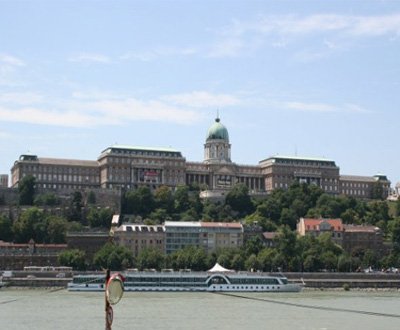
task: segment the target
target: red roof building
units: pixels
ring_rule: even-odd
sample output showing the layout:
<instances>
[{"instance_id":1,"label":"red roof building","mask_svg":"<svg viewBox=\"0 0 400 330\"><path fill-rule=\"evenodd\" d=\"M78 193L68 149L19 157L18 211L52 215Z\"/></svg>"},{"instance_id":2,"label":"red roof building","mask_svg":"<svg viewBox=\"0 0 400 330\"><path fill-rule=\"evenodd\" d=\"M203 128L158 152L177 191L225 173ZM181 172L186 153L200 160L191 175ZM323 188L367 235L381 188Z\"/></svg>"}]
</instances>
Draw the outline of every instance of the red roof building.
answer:
<instances>
[{"instance_id":1,"label":"red roof building","mask_svg":"<svg viewBox=\"0 0 400 330\"><path fill-rule=\"evenodd\" d=\"M342 245L344 229L344 227L341 219L323 219L301 218L297 224L297 231L300 236L305 236L307 233L312 235L317 236L323 233L330 232L332 236L332 240L336 243Z\"/></svg>"}]
</instances>

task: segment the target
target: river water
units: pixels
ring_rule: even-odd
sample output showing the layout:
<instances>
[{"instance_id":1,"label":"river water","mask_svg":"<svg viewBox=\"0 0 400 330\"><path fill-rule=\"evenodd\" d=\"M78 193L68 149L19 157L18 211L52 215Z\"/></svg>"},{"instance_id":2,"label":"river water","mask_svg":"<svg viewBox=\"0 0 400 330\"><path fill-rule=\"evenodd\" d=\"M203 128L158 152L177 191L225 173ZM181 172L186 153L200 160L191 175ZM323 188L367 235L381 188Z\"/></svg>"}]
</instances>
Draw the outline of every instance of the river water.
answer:
<instances>
[{"instance_id":1,"label":"river water","mask_svg":"<svg viewBox=\"0 0 400 330\"><path fill-rule=\"evenodd\" d=\"M125 293L120 302L113 307L114 313L113 330L124 329L213 329L217 330L250 329L271 329L286 330L290 329L307 330L349 329L353 330L400 329L400 292L322 291L304 291L300 293L250 293L234 295L224 295L209 293ZM104 329L104 294L100 293L41 290L15 289L2 288L0 292L0 329L11 330L38 329L43 330L86 329Z\"/></svg>"}]
</instances>

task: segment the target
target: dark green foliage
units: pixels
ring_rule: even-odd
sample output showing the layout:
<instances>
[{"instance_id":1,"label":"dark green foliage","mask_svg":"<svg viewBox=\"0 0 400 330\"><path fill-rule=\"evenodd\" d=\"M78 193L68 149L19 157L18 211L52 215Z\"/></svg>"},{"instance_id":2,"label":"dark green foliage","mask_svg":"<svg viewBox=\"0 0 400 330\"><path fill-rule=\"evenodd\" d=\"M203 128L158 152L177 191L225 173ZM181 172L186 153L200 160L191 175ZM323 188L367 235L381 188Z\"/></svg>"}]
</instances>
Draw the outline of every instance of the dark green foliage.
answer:
<instances>
[{"instance_id":1,"label":"dark green foliage","mask_svg":"<svg viewBox=\"0 0 400 330\"><path fill-rule=\"evenodd\" d=\"M87 196L87 203L88 205L92 205L96 204L96 195L93 191L89 191L88 195Z\"/></svg>"},{"instance_id":2,"label":"dark green foliage","mask_svg":"<svg viewBox=\"0 0 400 330\"><path fill-rule=\"evenodd\" d=\"M395 215L396 217L400 216L400 200L399 198L396 202L395 211Z\"/></svg>"},{"instance_id":3,"label":"dark green foliage","mask_svg":"<svg viewBox=\"0 0 400 330\"><path fill-rule=\"evenodd\" d=\"M20 217L13 223L14 240L19 243L27 243L31 238L37 243L65 243L65 235L69 225L66 219L54 216L50 216L36 207L31 207L22 213Z\"/></svg>"},{"instance_id":4,"label":"dark green foliage","mask_svg":"<svg viewBox=\"0 0 400 330\"><path fill-rule=\"evenodd\" d=\"M20 217L14 222L13 227L14 237L16 242L21 243L27 243L31 239L38 243L43 243L46 233L46 227L47 223L45 214L36 207L32 207L22 213Z\"/></svg>"},{"instance_id":5,"label":"dark green foliage","mask_svg":"<svg viewBox=\"0 0 400 330\"><path fill-rule=\"evenodd\" d=\"M400 252L400 219L399 217L389 222L389 226L391 234L391 241L392 241L395 252L398 253Z\"/></svg>"},{"instance_id":6,"label":"dark green foliage","mask_svg":"<svg viewBox=\"0 0 400 330\"><path fill-rule=\"evenodd\" d=\"M170 188L166 186L159 186L161 187L157 188L154 194L154 198L156 206L156 208L165 210L166 214L172 214L174 210L174 198L172 192Z\"/></svg>"},{"instance_id":7,"label":"dark green foliage","mask_svg":"<svg viewBox=\"0 0 400 330\"><path fill-rule=\"evenodd\" d=\"M58 244L65 243L65 238L68 226L68 221L65 219L60 217L52 216L48 216L47 219L46 237L45 241L51 243Z\"/></svg>"},{"instance_id":8,"label":"dark green foliage","mask_svg":"<svg viewBox=\"0 0 400 330\"><path fill-rule=\"evenodd\" d=\"M33 205L35 192L35 187L36 181L35 177L31 175L27 175L20 181L18 186L19 200L19 205Z\"/></svg>"},{"instance_id":9,"label":"dark green foliage","mask_svg":"<svg viewBox=\"0 0 400 330\"><path fill-rule=\"evenodd\" d=\"M12 228L13 224L11 219L3 215L0 215L0 240L2 240L8 242L12 241L13 239L13 233Z\"/></svg>"},{"instance_id":10,"label":"dark green foliage","mask_svg":"<svg viewBox=\"0 0 400 330\"><path fill-rule=\"evenodd\" d=\"M174 194L175 203L174 208L175 206L175 211L179 213L187 210L190 208L189 191L189 187L187 186L178 186Z\"/></svg>"},{"instance_id":11,"label":"dark green foliage","mask_svg":"<svg viewBox=\"0 0 400 330\"><path fill-rule=\"evenodd\" d=\"M86 258L85 252L77 249L73 249L71 250L66 250L61 253L58 257L58 263L63 266L67 266L71 267L75 270L85 270L86 268L85 258Z\"/></svg>"},{"instance_id":12,"label":"dark green foliage","mask_svg":"<svg viewBox=\"0 0 400 330\"><path fill-rule=\"evenodd\" d=\"M133 264L133 259L132 252L128 249L124 247L115 245L108 242L105 246L96 253L93 259L93 264L99 269L123 270L132 266Z\"/></svg>"},{"instance_id":13,"label":"dark green foliage","mask_svg":"<svg viewBox=\"0 0 400 330\"><path fill-rule=\"evenodd\" d=\"M237 212L241 215L245 215L251 213L254 209L253 204L249 195L248 187L243 184L236 184L228 193L226 196L225 203L230 206L232 210Z\"/></svg>"},{"instance_id":14,"label":"dark green foliage","mask_svg":"<svg viewBox=\"0 0 400 330\"><path fill-rule=\"evenodd\" d=\"M190 246L184 249L177 251L168 257L168 264L169 268L180 269L205 270L211 267L207 260L207 255L204 249Z\"/></svg>"},{"instance_id":15,"label":"dark green foliage","mask_svg":"<svg viewBox=\"0 0 400 330\"><path fill-rule=\"evenodd\" d=\"M139 254L136 259L135 265L139 270L150 269L156 269L159 271L163 268L165 268L165 255L158 249L153 248L149 248L147 249L143 249Z\"/></svg>"},{"instance_id":16,"label":"dark green foliage","mask_svg":"<svg viewBox=\"0 0 400 330\"><path fill-rule=\"evenodd\" d=\"M108 228L108 230L111 226L111 221L114 213L112 209L106 208L96 209L98 208L91 208L88 213L87 218L89 224L91 228Z\"/></svg>"},{"instance_id":17,"label":"dark green foliage","mask_svg":"<svg viewBox=\"0 0 400 330\"><path fill-rule=\"evenodd\" d=\"M143 186L133 191L128 191L125 196L123 203L123 213L128 214L132 214L139 215L143 217L147 216L154 210L155 206L155 201L153 195L150 190L147 186Z\"/></svg>"},{"instance_id":18,"label":"dark green foliage","mask_svg":"<svg viewBox=\"0 0 400 330\"><path fill-rule=\"evenodd\" d=\"M263 244L262 240L260 236L254 236L249 239L248 239L244 245L244 248L246 255L250 255L254 254L257 255L263 248Z\"/></svg>"},{"instance_id":19,"label":"dark green foliage","mask_svg":"<svg viewBox=\"0 0 400 330\"><path fill-rule=\"evenodd\" d=\"M39 195L35 198L34 203L35 205L40 206L55 206L60 204L60 201L58 197L54 193L50 192L51 193L47 193Z\"/></svg>"},{"instance_id":20,"label":"dark green foliage","mask_svg":"<svg viewBox=\"0 0 400 330\"><path fill-rule=\"evenodd\" d=\"M69 220L72 221L83 222L83 211L82 213L83 207L83 197L81 192L79 191L75 191L72 196L69 208L68 217Z\"/></svg>"}]
</instances>

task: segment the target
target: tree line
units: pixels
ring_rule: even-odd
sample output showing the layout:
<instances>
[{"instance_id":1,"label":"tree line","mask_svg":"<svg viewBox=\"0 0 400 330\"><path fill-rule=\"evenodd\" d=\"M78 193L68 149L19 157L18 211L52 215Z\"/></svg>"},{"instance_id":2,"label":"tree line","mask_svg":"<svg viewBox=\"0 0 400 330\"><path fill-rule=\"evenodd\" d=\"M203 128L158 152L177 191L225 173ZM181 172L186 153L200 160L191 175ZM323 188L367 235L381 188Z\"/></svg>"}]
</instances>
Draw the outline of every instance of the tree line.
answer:
<instances>
[{"instance_id":1,"label":"tree line","mask_svg":"<svg viewBox=\"0 0 400 330\"><path fill-rule=\"evenodd\" d=\"M133 258L128 251L108 254L115 256L122 255L116 262L120 266L134 266L138 268L148 268L152 265L157 264L153 268L198 268L198 264L208 268L215 260L229 268L270 270L279 267L286 271L308 271L322 269L356 269L365 265L390 266L399 266L400 236L400 201L390 202L379 199L371 200L363 200L341 195L332 195L324 193L321 187L294 182L287 190L276 189L268 196L256 198L250 196L247 186L238 183L227 193L224 201L214 203L207 200L202 201L199 196L201 187L197 185L180 186L173 190L165 186L160 186L153 192L146 186L124 192L121 202L122 213L131 215L136 221L148 224L158 224L168 220L183 221L240 221L249 226L254 225L261 226L263 231L277 231L277 239L273 248L265 248L260 238L250 239L240 250L215 251L204 259L201 252L192 253L199 256L200 262L193 262L182 251L173 256L165 256L156 251L142 251L143 255ZM26 242L31 238L38 242L65 243L65 233L82 229L86 227L98 227L109 228L114 210L95 208L95 195L83 202L82 194L78 191L71 196L69 210L61 217L52 215L34 206L21 214L18 219L11 219L4 216L0 216L0 239L5 241ZM355 251L352 255L348 255L324 235L316 238L310 236L297 237L295 231L297 221L301 217L322 218L341 218L345 224L362 224L378 226L382 229L386 242L393 244L387 255L379 255L377 251ZM56 198L50 194L36 196L21 183L20 202L29 195L29 201L34 205L52 204ZM92 267L112 263L107 258L99 258L87 264L83 263L80 267ZM29 187L35 181L28 178ZM157 262L146 262L154 258Z\"/></svg>"}]
</instances>

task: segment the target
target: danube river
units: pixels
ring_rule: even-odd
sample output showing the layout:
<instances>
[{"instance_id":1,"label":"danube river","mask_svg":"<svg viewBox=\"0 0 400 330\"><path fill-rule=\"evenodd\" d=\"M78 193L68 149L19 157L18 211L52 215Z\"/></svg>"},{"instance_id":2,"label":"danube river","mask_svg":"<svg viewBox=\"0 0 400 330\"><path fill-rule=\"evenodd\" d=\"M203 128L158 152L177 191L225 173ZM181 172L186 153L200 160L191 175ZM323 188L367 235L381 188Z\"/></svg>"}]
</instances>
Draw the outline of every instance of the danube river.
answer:
<instances>
[{"instance_id":1,"label":"danube river","mask_svg":"<svg viewBox=\"0 0 400 330\"><path fill-rule=\"evenodd\" d=\"M125 293L122 299L114 308L113 330L124 329L180 329L184 330L191 329L275 329L282 330L291 329L302 330L355 329L360 330L393 329L400 329L400 292L324 291L304 291L300 293L252 293L229 295L206 293ZM43 330L84 329L104 329L104 293L70 292L63 290L54 291L48 290L8 289L2 288L0 292L0 329L10 330L37 329Z\"/></svg>"}]
</instances>

